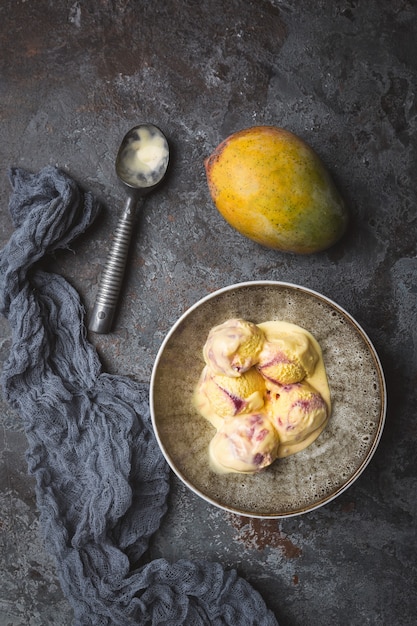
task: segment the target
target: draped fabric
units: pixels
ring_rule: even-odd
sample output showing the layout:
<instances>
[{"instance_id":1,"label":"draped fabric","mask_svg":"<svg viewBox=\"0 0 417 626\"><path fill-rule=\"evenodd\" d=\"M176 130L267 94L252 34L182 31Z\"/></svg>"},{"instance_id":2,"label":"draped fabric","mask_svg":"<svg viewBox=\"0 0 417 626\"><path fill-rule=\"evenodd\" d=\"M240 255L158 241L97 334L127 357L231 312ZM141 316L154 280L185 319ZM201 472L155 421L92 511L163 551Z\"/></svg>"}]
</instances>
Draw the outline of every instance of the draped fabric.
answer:
<instances>
[{"instance_id":1,"label":"draped fabric","mask_svg":"<svg viewBox=\"0 0 417 626\"><path fill-rule=\"evenodd\" d=\"M55 558L62 588L73 608L76 625L188 625L273 626L278 623L257 591L234 571L227 571L218 563L181 560L171 564L166 559L146 560L146 553L150 539L159 527L167 506L169 472L154 436L149 415L148 384L104 372L94 347L88 342L84 322L84 311L77 292L59 275L43 271L41 261L57 249L64 248L90 225L101 208L90 192L84 192L66 173L48 165L36 175L18 168L10 171L12 190L9 208L16 229L0 255L0 313L9 320L12 336L11 351L2 373L3 395L21 416L28 441L27 457L29 472L35 476L37 503L47 548Z\"/></svg>"}]
</instances>

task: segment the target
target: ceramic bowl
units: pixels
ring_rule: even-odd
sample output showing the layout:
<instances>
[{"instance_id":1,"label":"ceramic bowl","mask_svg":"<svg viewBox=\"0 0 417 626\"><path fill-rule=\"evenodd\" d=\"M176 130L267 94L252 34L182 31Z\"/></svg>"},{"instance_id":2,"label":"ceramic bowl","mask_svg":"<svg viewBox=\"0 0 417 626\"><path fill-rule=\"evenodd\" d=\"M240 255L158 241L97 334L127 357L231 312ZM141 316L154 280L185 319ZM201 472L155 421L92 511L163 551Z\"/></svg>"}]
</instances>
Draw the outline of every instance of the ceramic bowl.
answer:
<instances>
[{"instance_id":1,"label":"ceramic bowl","mask_svg":"<svg viewBox=\"0 0 417 626\"><path fill-rule=\"evenodd\" d=\"M367 466L378 445L384 425L386 410L386 387L380 360L367 334L347 311L328 298L310 289L293 284L271 281L257 281L232 285L208 295L189 308L172 327L159 349L152 373L150 399L152 423L160 448L172 470L191 490L210 503L233 513L255 518L281 518L303 514L326 504L350 487ZM269 467L254 475L232 473L221 475L214 473L209 466L208 445L216 430L193 408L193 393L204 364L202 349L211 328L235 316L258 323L270 320L283 320L297 324L312 333L321 345L332 398L332 413L327 427L313 444L297 454L276 461Z\"/></svg>"}]
</instances>

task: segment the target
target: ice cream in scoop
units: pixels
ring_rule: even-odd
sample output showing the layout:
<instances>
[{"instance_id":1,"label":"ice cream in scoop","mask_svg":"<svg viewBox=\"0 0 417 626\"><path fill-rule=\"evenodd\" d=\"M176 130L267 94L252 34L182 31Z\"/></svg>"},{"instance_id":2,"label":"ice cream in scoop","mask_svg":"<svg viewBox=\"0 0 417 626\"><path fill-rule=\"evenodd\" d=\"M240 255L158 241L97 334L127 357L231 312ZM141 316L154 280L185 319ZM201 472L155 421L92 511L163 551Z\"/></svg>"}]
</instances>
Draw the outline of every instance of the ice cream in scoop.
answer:
<instances>
[{"instance_id":1,"label":"ice cream in scoop","mask_svg":"<svg viewBox=\"0 0 417 626\"><path fill-rule=\"evenodd\" d=\"M201 414L217 428L221 425L224 418L233 416L243 413L250 413L261 409L264 403L265 389L265 381L259 372L254 367L243 373L237 378L229 376L214 374L207 365L203 371L195 393L195 403Z\"/></svg>"},{"instance_id":2,"label":"ice cream in scoop","mask_svg":"<svg viewBox=\"0 0 417 626\"><path fill-rule=\"evenodd\" d=\"M301 381L307 376L313 373L319 356L308 334L292 324L285 322L267 322L260 325L264 332L266 339L258 358L257 368L268 381L284 385Z\"/></svg>"},{"instance_id":3,"label":"ice cream in scoop","mask_svg":"<svg viewBox=\"0 0 417 626\"><path fill-rule=\"evenodd\" d=\"M325 427L329 414L328 406L321 394L305 381L287 385L273 386L267 393L265 408L267 414L278 434L280 442L279 450L277 456L281 458L302 450L311 444L319 435Z\"/></svg>"},{"instance_id":4,"label":"ice cream in scoop","mask_svg":"<svg viewBox=\"0 0 417 626\"><path fill-rule=\"evenodd\" d=\"M203 355L206 363L215 374L237 377L251 368L257 361L258 356L263 346L264 339L264 335L261 329L253 323L240 319L230 319L223 323L212 328L210 331L203 349Z\"/></svg>"},{"instance_id":5,"label":"ice cream in scoop","mask_svg":"<svg viewBox=\"0 0 417 626\"><path fill-rule=\"evenodd\" d=\"M268 466L276 459L278 450L279 440L277 433L267 417L261 413L254 413L226 419L210 443L209 450L211 464L214 470L220 473L238 472L245 473L255 473Z\"/></svg>"}]
</instances>

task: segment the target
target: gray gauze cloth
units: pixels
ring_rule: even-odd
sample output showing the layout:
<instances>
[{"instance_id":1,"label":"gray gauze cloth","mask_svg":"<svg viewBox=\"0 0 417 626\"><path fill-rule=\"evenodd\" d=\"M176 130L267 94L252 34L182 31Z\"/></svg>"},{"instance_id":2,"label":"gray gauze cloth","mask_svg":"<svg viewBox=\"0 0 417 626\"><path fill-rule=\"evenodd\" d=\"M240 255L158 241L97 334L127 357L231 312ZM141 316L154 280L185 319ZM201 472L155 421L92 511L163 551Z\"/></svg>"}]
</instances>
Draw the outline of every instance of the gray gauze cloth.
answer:
<instances>
[{"instance_id":1,"label":"gray gauze cloth","mask_svg":"<svg viewBox=\"0 0 417 626\"><path fill-rule=\"evenodd\" d=\"M57 249L64 248L92 222L100 207L90 193L84 192L67 174L48 165L36 175L17 168L9 172L12 189L9 208L16 229L0 255L0 312L9 320L12 336L11 351L2 373L4 397L21 415L28 441L27 461L30 473L35 476L38 509L47 547L55 558L62 588L73 608L76 625L188 625L272 626L278 623L257 591L233 570L227 572L219 563L183 560L171 563L164 559L149 560L146 554L150 539L159 527L167 506L169 474L153 433L148 406L148 384L134 382L130 378L103 373L96 350L86 339L83 308L77 293L61 276L41 270L42 259Z\"/></svg>"}]
</instances>

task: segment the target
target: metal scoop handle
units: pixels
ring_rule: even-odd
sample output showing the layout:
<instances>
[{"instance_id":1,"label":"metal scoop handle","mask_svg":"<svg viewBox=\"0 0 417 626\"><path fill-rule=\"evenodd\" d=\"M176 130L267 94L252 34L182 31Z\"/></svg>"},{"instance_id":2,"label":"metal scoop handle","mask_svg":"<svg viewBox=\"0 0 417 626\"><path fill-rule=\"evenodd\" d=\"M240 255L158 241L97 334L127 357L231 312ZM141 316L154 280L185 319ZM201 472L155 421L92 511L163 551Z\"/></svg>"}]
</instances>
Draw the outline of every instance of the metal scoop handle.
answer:
<instances>
[{"instance_id":1,"label":"metal scoop handle","mask_svg":"<svg viewBox=\"0 0 417 626\"><path fill-rule=\"evenodd\" d=\"M94 332L104 334L109 333L111 330L121 288L124 276L126 263L135 220L135 202L134 198L130 196L127 201L122 215L118 222L111 247L101 276L98 290L89 325L89 329Z\"/></svg>"}]
</instances>

